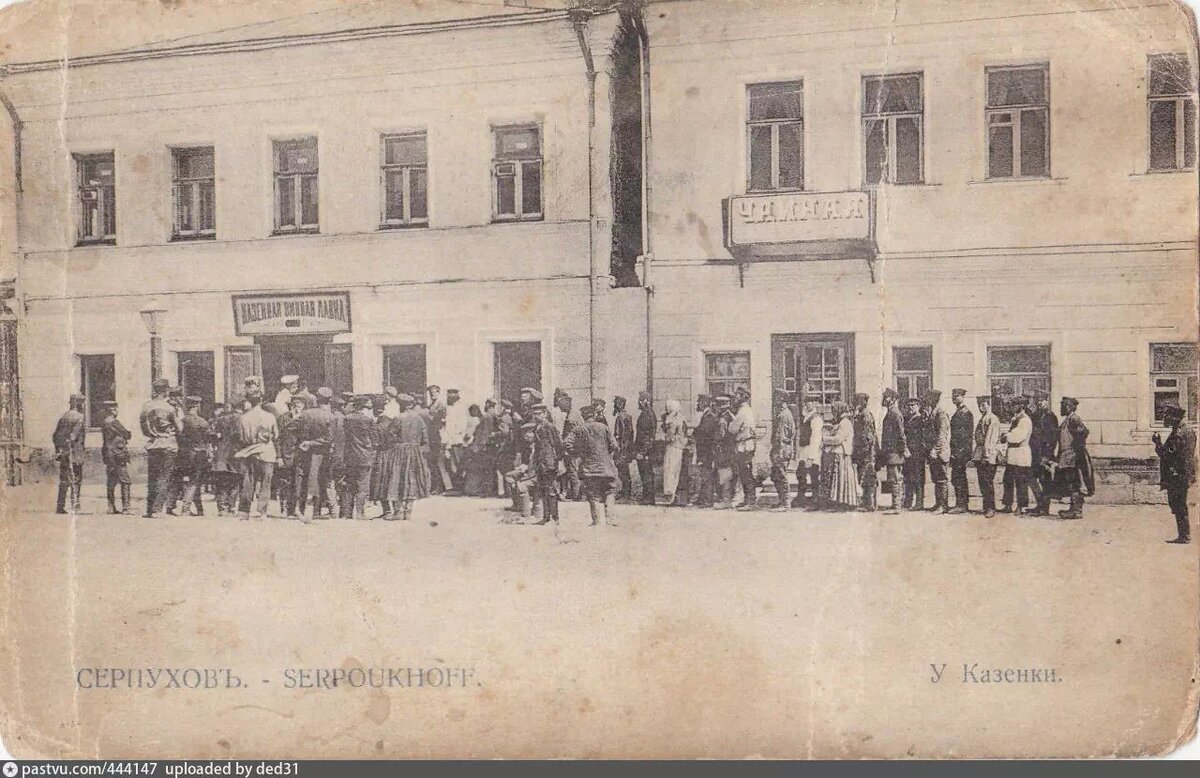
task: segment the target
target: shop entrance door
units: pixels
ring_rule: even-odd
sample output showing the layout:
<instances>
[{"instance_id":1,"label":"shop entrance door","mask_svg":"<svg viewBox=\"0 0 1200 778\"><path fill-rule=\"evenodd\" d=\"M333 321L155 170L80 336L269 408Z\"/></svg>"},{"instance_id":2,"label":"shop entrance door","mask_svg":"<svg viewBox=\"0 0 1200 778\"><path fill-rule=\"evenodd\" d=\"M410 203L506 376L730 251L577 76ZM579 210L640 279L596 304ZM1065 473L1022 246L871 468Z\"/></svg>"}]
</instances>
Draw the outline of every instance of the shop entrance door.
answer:
<instances>
[{"instance_id":1,"label":"shop entrance door","mask_svg":"<svg viewBox=\"0 0 1200 778\"><path fill-rule=\"evenodd\" d=\"M322 386L328 386L335 394L353 390L351 351L350 344L332 343L332 336L264 336L256 339L261 353L262 374L266 398L272 399L280 387L280 379L286 375L295 375L306 381L311 392Z\"/></svg>"},{"instance_id":2,"label":"shop entrance door","mask_svg":"<svg viewBox=\"0 0 1200 778\"><path fill-rule=\"evenodd\" d=\"M544 393L542 385L541 341L522 341L518 342L494 342L494 390L497 398L517 403L520 397L520 390L525 387L535 388Z\"/></svg>"},{"instance_id":3,"label":"shop entrance door","mask_svg":"<svg viewBox=\"0 0 1200 778\"><path fill-rule=\"evenodd\" d=\"M849 401L854 392L854 333L801 333L797 334L777 334L772 336L772 386L776 387L772 405L777 405L779 388L794 393L796 403L802 405L806 397L812 397L827 416L831 404L836 401Z\"/></svg>"}]
</instances>

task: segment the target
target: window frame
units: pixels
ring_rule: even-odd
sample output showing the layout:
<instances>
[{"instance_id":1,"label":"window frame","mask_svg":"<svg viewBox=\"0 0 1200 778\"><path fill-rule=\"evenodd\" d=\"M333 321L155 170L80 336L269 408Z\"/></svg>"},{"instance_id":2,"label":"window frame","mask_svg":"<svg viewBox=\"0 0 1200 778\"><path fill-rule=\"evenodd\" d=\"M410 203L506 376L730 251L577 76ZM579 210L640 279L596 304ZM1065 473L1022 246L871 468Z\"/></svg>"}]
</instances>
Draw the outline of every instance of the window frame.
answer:
<instances>
[{"instance_id":1,"label":"window frame","mask_svg":"<svg viewBox=\"0 0 1200 778\"><path fill-rule=\"evenodd\" d=\"M1051 83L1049 62L1036 62L1024 64L988 66L984 68L984 115L985 181L1043 180L1051 178L1053 163L1051 151L1052 134L1051 123ZM992 73L1017 71L1022 70L1042 70L1044 103L1027 103L998 107L989 105L990 80ZM1022 173L1021 140L1021 120L1025 111L1044 110L1044 129L1043 138L1045 153L1045 173L1037 175L1026 175ZM992 175L991 144L991 130L993 126L1009 126L1012 132L1012 175ZM1010 121L1004 125L993 125L992 116L1005 113L1010 114Z\"/></svg>"},{"instance_id":2,"label":"window frame","mask_svg":"<svg viewBox=\"0 0 1200 778\"><path fill-rule=\"evenodd\" d=\"M1049 397L1053 393L1053 343L1044 343L990 344L986 346L985 363L988 394L992 396L992 411L1003 421L1007 421L1011 416L1007 402L998 400L994 387L994 382L997 378L1013 380L1014 389L1013 396L1028 396L1033 389L1024 387L1025 380L1045 378L1046 382L1044 390ZM993 370L993 351L1039 350L1045 353L1047 367L1045 374L1031 371L1007 372L998 372Z\"/></svg>"},{"instance_id":3,"label":"window frame","mask_svg":"<svg viewBox=\"0 0 1200 778\"><path fill-rule=\"evenodd\" d=\"M320 232L320 188L319 139L316 134L284 138L276 138L271 140L272 172L274 196L273 203L273 235L316 234ZM298 172L290 173L280 173L278 161L281 147L286 145L312 142L316 161L315 171L307 173ZM316 181L317 193L317 221L311 224L303 222L303 181L306 177ZM292 207L295 224L285 225L281 223L281 183L286 180L292 189L293 201Z\"/></svg>"},{"instance_id":4,"label":"window frame","mask_svg":"<svg viewBox=\"0 0 1200 778\"><path fill-rule=\"evenodd\" d=\"M493 125L491 129L492 152L491 175L492 201L492 222L500 223L542 221L545 217L545 138L542 126L538 123L514 123L516 124ZM538 141L538 157L501 157L498 152L498 143L501 133L524 130L536 130ZM537 212L523 212L525 165L538 165L539 208ZM499 170L502 165L514 165L513 213L501 213L500 202L499 181L501 177Z\"/></svg>"},{"instance_id":5,"label":"window frame","mask_svg":"<svg viewBox=\"0 0 1200 778\"><path fill-rule=\"evenodd\" d=\"M185 147L171 147L172 177L172 241L216 239L216 205L215 146L187 146ZM200 186L206 182L211 184L213 194L212 211L212 226L183 231L180 225L180 187L185 186L190 189L194 204L200 203ZM179 170L181 157L207 151L212 156L213 174L208 177L180 177Z\"/></svg>"},{"instance_id":6,"label":"window frame","mask_svg":"<svg viewBox=\"0 0 1200 778\"><path fill-rule=\"evenodd\" d=\"M85 418L85 427L89 430L97 430L101 428L101 424L92 424L95 413L101 413L103 409L93 404L95 400L89 366L97 360L107 359L112 368L113 400L117 400L117 378L116 357L115 353L86 353L76 355L79 366L79 379L80 392L85 398L84 414Z\"/></svg>"},{"instance_id":7,"label":"window frame","mask_svg":"<svg viewBox=\"0 0 1200 778\"><path fill-rule=\"evenodd\" d=\"M805 191L807 170L806 163L806 134L804 98L805 94L803 78L774 81L757 81L744 84L745 116L745 127L744 131L746 176L745 192L750 193L797 192ZM750 115L750 91L755 86L778 86L792 84L798 87L801 97L800 117L789 119L752 119ZM799 186L780 187L780 160L779 145L780 127L794 125L799 127L800 145L800 157ZM752 179L753 173L752 136L754 128L765 126L771 128L771 185L766 188L754 188Z\"/></svg>"},{"instance_id":8,"label":"window frame","mask_svg":"<svg viewBox=\"0 0 1200 778\"><path fill-rule=\"evenodd\" d=\"M117 240L116 197L116 158L115 151L100 151L98 152L73 153L72 158L75 164L76 246L86 246L115 245ZM112 232L96 236L84 234L89 220L83 219L85 191L92 191L97 205L97 222L102 225L111 218ZM90 162L106 161L112 165L112 182L108 184L88 185L84 183L84 166Z\"/></svg>"},{"instance_id":9,"label":"window frame","mask_svg":"<svg viewBox=\"0 0 1200 778\"><path fill-rule=\"evenodd\" d=\"M407 229L428 227L430 222L429 167L428 132L423 130L382 133L380 137L380 196L381 200L379 229ZM421 138L425 144L425 160L423 164L401 163L387 163L387 143L392 140ZM395 171L401 171L403 195L402 208L403 214L400 219L388 219L388 175ZM425 216L415 218L411 215L412 201L412 173L417 170L423 171L425 176Z\"/></svg>"},{"instance_id":10,"label":"window frame","mask_svg":"<svg viewBox=\"0 0 1200 778\"><path fill-rule=\"evenodd\" d=\"M1200 378L1195 367L1192 372L1166 371L1156 371L1154 366L1155 362L1155 348L1160 347L1190 347L1199 361L1200 359L1200 344L1189 341L1161 341L1149 343L1148 353L1149 357L1148 383L1150 395L1150 423L1152 428L1165 428L1165 424L1157 412L1156 398L1160 390L1156 383L1160 380L1175 380L1179 382L1175 388L1179 403L1185 412L1185 418L1194 424L1200 414L1200 407L1191 407L1188 382L1188 378L1196 382L1195 386L1200 387ZM1166 386L1161 389L1169 391Z\"/></svg>"},{"instance_id":11,"label":"window frame","mask_svg":"<svg viewBox=\"0 0 1200 778\"><path fill-rule=\"evenodd\" d=\"M1151 92L1152 79L1151 75L1154 61L1170 58L1183 57L1186 63L1188 57L1186 53L1167 52L1148 55L1146 73L1147 115L1146 113L1147 140L1146 147L1147 173L1189 172L1196 169L1198 150L1194 145L1192 149L1192 165L1187 164L1187 143L1196 143L1195 137L1186 132L1186 116L1189 103L1194 122L1200 122L1194 72L1188 62L1188 73L1193 80L1191 92L1156 95ZM1154 167L1153 162L1153 109L1157 103L1175 103L1175 165L1171 167Z\"/></svg>"},{"instance_id":12,"label":"window frame","mask_svg":"<svg viewBox=\"0 0 1200 778\"><path fill-rule=\"evenodd\" d=\"M926 92L924 82L924 71L910 71L912 72L863 74L860 80L860 111L862 180L864 188L875 188L883 185L904 186L924 185L926 181L925 158L924 148L926 139L924 121ZM886 81L912 77L918 78L920 94L920 110L916 112L869 112L866 105L867 83L874 80ZM916 181L906 182L896 182L898 160L896 138L896 126L898 119L915 118L918 136L917 153L918 176ZM867 156L868 127L874 121L884 121L886 130L887 165L886 174L877 182L869 182L868 177L869 166Z\"/></svg>"},{"instance_id":13,"label":"window frame","mask_svg":"<svg viewBox=\"0 0 1200 778\"><path fill-rule=\"evenodd\" d=\"M752 352L747 349L720 349L718 350L702 350L702 357L703 382L706 391L712 398L726 393L731 396L740 380L735 376L721 376L710 372L710 357L745 357L747 368L747 374L744 381L745 389L753 395L752 379L753 375ZM729 391L721 392L713 388L714 381L732 385Z\"/></svg>"},{"instance_id":14,"label":"window frame","mask_svg":"<svg viewBox=\"0 0 1200 778\"><path fill-rule=\"evenodd\" d=\"M926 384L925 391L932 389L934 381L933 344L918 344L892 345L891 361L892 369L892 386L899 396L902 402L907 401L907 394L900 389L900 379L907 379L910 383L915 379L925 379ZM897 369L899 361L897 352L902 350L920 350L928 353L928 362L929 366L927 370L921 370ZM924 398L924 391L916 393L917 398Z\"/></svg>"}]
</instances>

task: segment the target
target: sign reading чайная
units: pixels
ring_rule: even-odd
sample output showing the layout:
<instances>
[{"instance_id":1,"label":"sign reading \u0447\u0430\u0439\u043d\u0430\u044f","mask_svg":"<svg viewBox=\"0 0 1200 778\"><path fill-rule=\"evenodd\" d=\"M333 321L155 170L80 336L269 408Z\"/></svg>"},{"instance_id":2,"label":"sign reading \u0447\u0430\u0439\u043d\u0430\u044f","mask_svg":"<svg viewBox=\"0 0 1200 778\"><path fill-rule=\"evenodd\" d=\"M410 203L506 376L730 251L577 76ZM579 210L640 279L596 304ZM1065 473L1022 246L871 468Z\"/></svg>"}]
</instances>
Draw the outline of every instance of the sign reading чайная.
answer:
<instances>
[{"instance_id":1,"label":"sign reading \u0447\u0430\u0439\u043d\u0430\u044f","mask_svg":"<svg viewBox=\"0 0 1200 778\"><path fill-rule=\"evenodd\" d=\"M734 196L729 199L729 246L744 246L766 243L798 243L810 241L861 240L870 238L870 201L867 193L859 191L846 192L803 192Z\"/></svg>"},{"instance_id":2,"label":"sign reading \u0447\u0430\u0439\u043d\u0430\u044f","mask_svg":"<svg viewBox=\"0 0 1200 778\"><path fill-rule=\"evenodd\" d=\"M347 332L351 329L349 293L345 292L327 293L234 296L233 301L236 333L240 336L253 335L319 334Z\"/></svg>"}]
</instances>

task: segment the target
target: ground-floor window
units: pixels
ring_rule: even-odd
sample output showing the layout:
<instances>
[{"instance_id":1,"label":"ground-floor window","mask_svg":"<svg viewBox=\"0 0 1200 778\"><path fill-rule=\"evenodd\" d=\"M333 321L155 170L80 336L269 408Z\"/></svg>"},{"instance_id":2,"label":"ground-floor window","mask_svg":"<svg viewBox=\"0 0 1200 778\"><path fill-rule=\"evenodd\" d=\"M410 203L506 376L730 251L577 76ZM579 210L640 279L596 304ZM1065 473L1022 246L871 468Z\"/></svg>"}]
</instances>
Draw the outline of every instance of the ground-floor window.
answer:
<instances>
[{"instance_id":1,"label":"ground-floor window","mask_svg":"<svg viewBox=\"0 0 1200 778\"><path fill-rule=\"evenodd\" d=\"M1156 343L1150 345L1151 385L1155 426L1163 425L1163 409L1169 405L1178 404L1185 412L1189 420L1195 421L1199 409L1197 378L1197 343Z\"/></svg>"},{"instance_id":2,"label":"ground-floor window","mask_svg":"<svg viewBox=\"0 0 1200 778\"><path fill-rule=\"evenodd\" d=\"M993 401L993 411L1004 421L1011 415L1008 407L1010 398L1021 396L1030 396L1039 392L1049 395L1051 390L1051 358L1049 345L1023 345L1019 346L988 346L988 378Z\"/></svg>"},{"instance_id":3,"label":"ground-floor window","mask_svg":"<svg viewBox=\"0 0 1200 778\"><path fill-rule=\"evenodd\" d=\"M922 399L932 386L933 359L931 346L905 346L892 348L893 384L902 404L912 398Z\"/></svg>"},{"instance_id":4,"label":"ground-floor window","mask_svg":"<svg viewBox=\"0 0 1200 778\"><path fill-rule=\"evenodd\" d=\"M418 399L425 394L428 378L426 348L425 344L383 345L383 377L384 385L394 387L401 393L408 394Z\"/></svg>"},{"instance_id":5,"label":"ground-floor window","mask_svg":"<svg viewBox=\"0 0 1200 778\"><path fill-rule=\"evenodd\" d=\"M794 394L799 404L810 398L827 414L832 404L838 401L849 401L854 390L853 379L854 339L851 333L804 333L772 336L772 375L774 387Z\"/></svg>"},{"instance_id":6,"label":"ground-floor window","mask_svg":"<svg viewBox=\"0 0 1200 778\"><path fill-rule=\"evenodd\" d=\"M99 428L103 421L104 402L116 400L115 365L115 358L113 354L80 355L81 371L81 379L80 392L86 399L84 414L89 427Z\"/></svg>"},{"instance_id":7,"label":"ground-floor window","mask_svg":"<svg viewBox=\"0 0 1200 778\"><path fill-rule=\"evenodd\" d=\"M215 400L215 373L213 351L187 351L177 353L178 377L178 384L184 396L195 396L201 399L201 415L207 418L211 418Z\"/></svg>"},{"instance_id":8,"label":"ground-floor window","mask_svg":"<svg viewBox=\"0 0 1200 778\"><path fill-rule=\"evenodd\" d=\"M511 341L493 343L493 361L494 391L497 398L517 402L520 397L520 390L525 387L535 388L544 393L542 386L542 345L540 341Z\"/></svg>"},{"instance_id":9,"label":"ground-floor window","mask_svg":"<svg viewBox=\"0 0 1200 778\"><path fill-rule=\"evenodd\" d=\"M727 352L708 352L704 353L705 367L705 384L710 397L733 394L736 389L741 388L750 391L751 387L750 376L750 353L745 351L731 351Z\"/></svg>"}]
</instances>

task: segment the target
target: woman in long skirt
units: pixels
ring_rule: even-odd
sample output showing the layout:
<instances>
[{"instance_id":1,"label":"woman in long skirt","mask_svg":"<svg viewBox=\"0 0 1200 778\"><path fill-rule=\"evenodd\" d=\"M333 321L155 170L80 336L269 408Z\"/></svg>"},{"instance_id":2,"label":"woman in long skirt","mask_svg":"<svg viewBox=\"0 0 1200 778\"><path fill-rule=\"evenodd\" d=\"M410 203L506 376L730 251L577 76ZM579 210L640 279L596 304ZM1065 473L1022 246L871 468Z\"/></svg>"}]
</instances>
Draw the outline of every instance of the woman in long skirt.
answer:
<instances>
[{"instance_id":1,"label":"woman in long skirt","mask_svg":"<svg viewBox=\"0 0 1200 778\"><path fill-rule=\"evenodd\" d=\"M431 479L427 459L430 443L427 425L423 416L412 408L416 402L410 395L402 394L397 398L402 412L389 425L394 441L393 449L394 458L389 471L384 474L386 481L382 488L384 513L384 519L410 519L413 501L429 496Z\"/></svg>"},{"instance_id":2,"label":"woman in long skirt","mask_svg":"<svg viewBox=\"0 0 1200 778\"><path fill-rule=\"evenodd\" d=\"M854 432L850 409L845 402L836 402L832 404L833 426L823 437L822 484L821 492L828 509L854 508L858 503L860 493L856 471L851 458Z\"/></svg>"},{"instance_id":3,"label":"woman in long skirt","mask_svg":"<svg viewBox=\"0 0 1200 778\"><path fill-rule=\"evenodd\" d=\"M663 491L669 501L674 501L681 476L683 452L687 444L686 425L678 401L668 399L661 427L666 441L663 466Z\"/></svg>"}]
</instances>

